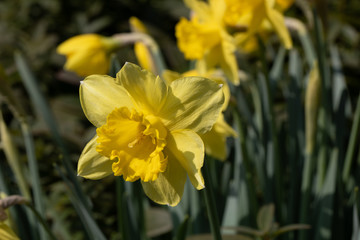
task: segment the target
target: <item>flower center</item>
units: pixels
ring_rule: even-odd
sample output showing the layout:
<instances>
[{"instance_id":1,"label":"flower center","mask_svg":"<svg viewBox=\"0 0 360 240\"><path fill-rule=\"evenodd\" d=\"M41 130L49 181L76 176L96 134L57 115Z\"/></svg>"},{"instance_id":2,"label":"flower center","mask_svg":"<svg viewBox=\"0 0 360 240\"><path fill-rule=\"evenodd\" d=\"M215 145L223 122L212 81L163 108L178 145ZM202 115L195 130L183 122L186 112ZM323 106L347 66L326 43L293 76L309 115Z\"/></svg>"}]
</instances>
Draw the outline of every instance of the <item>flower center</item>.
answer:
<instances>
[{"instance_id":1,"label":"flower center","mask_svg":"<svg viewBox=\"0 0 360 240\"><path fill-rule=\"evenodd\" d=\"M117 108L110 113L107 118L107 122L102 126L97 129L98 141L99 145L95 148L98 152L114 161L112 167L115 176L122 176L127 181L135 181L139 179L145 182L156 180L160 172L165 172L167 165L167 160L162 151L166 145L166 141L167 131L158 118L150 115L146 116L134 110L133 111L125 107L121 108Z\"/></svg>"}]
</instances>

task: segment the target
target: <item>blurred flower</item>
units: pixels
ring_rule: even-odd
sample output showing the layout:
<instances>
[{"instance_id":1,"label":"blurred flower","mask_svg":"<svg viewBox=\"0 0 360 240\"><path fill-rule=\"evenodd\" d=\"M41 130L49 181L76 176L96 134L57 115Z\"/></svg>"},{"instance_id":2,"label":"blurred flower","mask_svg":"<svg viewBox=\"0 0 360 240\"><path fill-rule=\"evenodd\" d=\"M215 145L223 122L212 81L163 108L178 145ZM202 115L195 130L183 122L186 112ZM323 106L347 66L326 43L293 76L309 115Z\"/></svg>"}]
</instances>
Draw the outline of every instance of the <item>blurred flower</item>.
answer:
<instances>
[{"instance_id":1,"label":"blurred flower","mask_svg":"<svg viewBox=\"0 0 360 240\"><path fill-rule=\"evenodd\" d=\"M220 160L225 160L227 156L227 152L226 139L229 137L236 137L237 135L235 131L232 127L227 124L222 113L221 113L217 119L214 125L211 130L204 134L200 135L205 145L205 150L207 154L216 158ZM222 87L224 94L224 102L222 107L222 111L225 111L228 105L230 97L230 90L228 85L225 79L214 71L210 71L204 74L201 74L196 70L189 71L182 74L168 70L165 70L163 74L164 79L166 80L168 84L177 79L182 77L199 76L205 77L210 79L224 86Z\"/></svg>"},{"instance_id":2,"label":"blurred flower","mask_svg":"<svg viewBox=\"0 0 360 240\"><path fill-rule=\"evenodd\" d=\"M19 238L17 236L9 226L2 222L0 222L0 239L9 240L19 240Z\"/></svg>"},{"instance_id":3,"label":"blurred flower","mask_svg":"<svg viewBox=\"0 0 360 240\"><path fill-rule=\"evenodd\" d=\"M223 19L225 11L225 2L222 0L210 0L209 3L197 0L184 0L186 5L193 11L193 14L190 21L184 18L182 18L176 26L176 35L178 47L184 54L186 59L199 61L199 66L205 69L211 69L218 65L222 68L227 77L235 84L239 84L239 79L236 59L234 53L236 51L234 40L227 32L223 23Z\"/></svg>"},{"instance_id":4,"label":"blurred flower","mask_svg":"<svg viewBox=\"0 0 360 240\"><path fill-rule=\"evenodd\" d=\"M237 45L242 45L248 41L253 41L253 35L255 34L271 28L275 30L284 46L288 49L292 47L292 41L288 30L285 25L284 17L281 11L283 11L292 4L293 0L279 0L275 1L269 0L245 0L241 1L235 0L225 0L226 4L226 8L224 20L228 26L230 26L234 28L245 27L248 31L235 34Z\"/></svg>"},{"instance_id":5,"label":"blurred flower","mask_svg":"<svg viewBox=\"0 0 360 240\"><path fill-rule=\"evenodd\" d=\"M95 34L83 34L71 38L60 44L57 48L58 53L66 56L67 60L64 68L68 70L76 73L81 76L87 76L93 74L107 74L109 69L110 61L109 54L115 50L119 47L120 43L112 38L99 35Z\"/></svg>"},{"instance_id":6,"label":"blurred flower","mask_svg":"<svg viewBox=\"0 0 360 240\"><path fill-rule=\"evenodd\" d=\"M135 65L127 62L118 73L116 79L107 76L93 75L86 78L80 86L80 99L85 115L97 128L97 134L85 147L80 157L78 165L78 174L86 178L99 179L109 175L122 176L127 181L135 181L140 179L145 193L154 201L160 204L177 205L181 199L187 174L195 188L202 189L204 185L201 169L203 165L204 153L203 142L198 134L203 134L211 129L219 114L224 101L221 87L214 82L205 78L197 77L184 78L173 81L169 86L159 78Z\"/></svg>"},{"instance_id":7,"label":"blurred flower","mask_svg":"<svg viewBox=\"0 0 360 240\"><path fill-rule=\"evenodd\" d=\"M151 53L148 48L145 44L139 41L134 44L134 49L135 55L140 66L153 73L156 73L156 69L152 58ZM131 17L129 21L132 32L135 32L148 34L148 32L145 26L139 19L135 17Z\"/></svg>"}]
</instances>

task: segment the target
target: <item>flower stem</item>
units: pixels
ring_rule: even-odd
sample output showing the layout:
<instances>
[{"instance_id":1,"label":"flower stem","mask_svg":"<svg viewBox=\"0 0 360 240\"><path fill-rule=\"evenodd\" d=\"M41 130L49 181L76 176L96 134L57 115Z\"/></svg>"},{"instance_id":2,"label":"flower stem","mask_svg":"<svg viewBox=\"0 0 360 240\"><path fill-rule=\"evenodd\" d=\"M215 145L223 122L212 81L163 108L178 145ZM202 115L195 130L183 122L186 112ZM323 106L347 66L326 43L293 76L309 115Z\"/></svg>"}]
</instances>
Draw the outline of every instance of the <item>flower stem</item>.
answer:
<instances>
[{"instance_id":1,"label":"flower stem","mask_svg":"<svg viewBox=\"0 0 360 240\"><path fill-rule=\"evenodd\" d=\"M202 192L205 199L206 206L211 228L212 233L215 240L220 240L222 239L220 231L220 227L217 213L214 195L213 191L213 187L210 176L209 171L206 162L209 160L205 159L203 169L203 174L206 187Z\"/></svg>"},{"instance_id":2,"label":"flower stem","mask_svg":"<svg viewBox=\"0 0 360 240\"><path fill-rule=\"evenodd\" d=\"M44 228L44 229L48 234L50 238L51 239L55 240L57 239L53 234L48 225L44 220L40 214L34 207L33 205L29 204L25 204L25 206L27 206L30 210L31 208L31 210L42 225Z\"/></svg>"}]
</instances>

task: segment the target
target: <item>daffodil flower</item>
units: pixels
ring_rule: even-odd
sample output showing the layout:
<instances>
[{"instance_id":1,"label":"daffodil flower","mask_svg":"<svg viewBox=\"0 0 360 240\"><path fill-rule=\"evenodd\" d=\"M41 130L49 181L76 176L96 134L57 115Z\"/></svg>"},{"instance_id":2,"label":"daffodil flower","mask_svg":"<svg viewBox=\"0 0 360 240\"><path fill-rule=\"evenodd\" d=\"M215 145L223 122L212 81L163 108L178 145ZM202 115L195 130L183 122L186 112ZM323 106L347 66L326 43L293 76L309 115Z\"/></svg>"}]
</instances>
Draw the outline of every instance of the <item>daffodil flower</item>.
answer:
<instances>
[{"instance_id":1,"label":"daffodil flower","mask_svg":"<svg viewBox=\"0 0 360 240\"><path fill-rule=\"evenodd\" d=\"M176 27L176 35L178 47L184 54L186 59L193 60L197 60L202 68L208 70L213 68L219 65L223 70L226 75L234 84L239 85L239 80L237 62L234 53L236 51L235 42L232 36L227 33L223 20L226 7L224 0L210 0L209 3L197 0L185 0L185 4L194 12L190 21L182 17Z\"/></svg>"},{"instance_id":2,"label":"daffodil flower","mask_svg":"<svg viewBox=\"0 0 360 240\"><path fill-rule=\"evenodd\" d=\"M256 33L260 31L262 27L266 26L268 21L273 28L279 36L280 39L284 46L288 49L292 47L292 41L289 32L286 28L284 18L282 14L279 10L289 6L292 2L289 0L278 1L272 0L244 0L240 1L236 0L225 0L226 4L226 11L224 20L228 26L232 26L236 28L236 26L245 26L248 30L244 33L237 33L235 37L238 44L242 44L250 38Z\"/></svg>"},{"instance_id":3,"label":"daffodil flower","mask_svg":"<svg viewBox=\"0 0 360 240\"><path fill-rule=\"evenodd\" d=\"M110 63L110 55L113 51L119 47L120 43L121 42L117 41L110 37L106 37L96 34L83 34L71 38L60 44L57 48L57 52L60 54L65 55L67 59L64 68L68 70L76 73L81 76L87 76L93 74L107 74L109 69Z\"/></svg>"},{"instance_id":4,"label":"daffodil flower","mask_svg":"<svg viewBox=\"0 0 360 240\"><path fill-rule=\"evenodd\" d=\"M209 155L223 161L227 158L227 152L226 139L229 137L236 137L237 135L234 129L226 123L222 112L217 119L212 129L206 133L200 135L204 143L205 147L205 152ZM210 79L219 84L223 85L224 101L222 108L222 111L225 111L228 105L230 98L230 90L226 80L214 71L210 71L203 74L201 74L196 70L192 70L181 74L169 70L165 70L163 74L164 79L170 84L173 81L181 77L202 76Z\"/></svg>"},{"instance_id":5,"label":"daffodil flower","mask_svg":"<svg viewBox=\"0 0 360 240\"><path fill-rule=\"evenodd\" d=\"M201 172L204 159L204 145L198 134L203 134L210 130L220 114L224 99L221 86L214 82L205 78L197 77L183 78L173 81L169 86L161 79L133 64L127 62L118 73L115 79L108 76L94 75L87 77L80 85L80 101L85 114L88 119L97 129L97 135L85 146L78 163L78 175L91 179L99 179L109 175L122 176L127 181L133 181L140 180L146 195L156 203L174 206L178 204L182 196L185 182L188 175L191 182L196 189L204 189L204 182Z\"/></svg>"}]
</instances>

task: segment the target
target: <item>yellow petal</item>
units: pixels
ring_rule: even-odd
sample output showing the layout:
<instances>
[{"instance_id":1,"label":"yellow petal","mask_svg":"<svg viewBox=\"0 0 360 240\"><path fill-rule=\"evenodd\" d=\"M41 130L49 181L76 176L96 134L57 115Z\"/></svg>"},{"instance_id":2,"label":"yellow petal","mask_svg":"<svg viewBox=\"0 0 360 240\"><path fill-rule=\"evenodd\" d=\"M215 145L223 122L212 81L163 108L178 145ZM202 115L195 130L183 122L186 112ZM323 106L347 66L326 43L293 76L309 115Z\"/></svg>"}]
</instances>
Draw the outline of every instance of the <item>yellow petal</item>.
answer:
<instances>
[{"instance_id":1,"label":"yellow petal","mask_svg":"<svg viewBox=\"0 0 360 240\"><path fill-rule=\"evenodd\" d=\"M77 171L79 176L86 178L95 180L103 178L113 173L112 169L112 165L114 161L112 161L108 158L100 154L96 150L96 146L99 144L95 141L97 140L97 135L89 141L89 142L85 147L79 159L78 165L78 169Z\"/></svg>"},{"instance_id":2,"label":"yellow petal","mask_svg":"<svg viewBox=\"0 0 360 240\"><path fill-rule=\"evenodd\" d=\"M92 51L79 51L69 56L64 67L68 70L72 71L76 73L80 76L87 76L93 74L107 74L110 66L110 62L109 58L104 51L98 50L100 51Z\"/></svg>"},{"instance_id":3,"label":"yellow petal","mask_svg":"<svg viewBox=\"0 0 360 240\"><path fill-rule=\"evenodd\" d=\"M160 108L161 108L165 101L168 90L165 82L158 77L156 77L151 73L144 69L142 69L138 66L134 64L126 62L123 68L117 73L117 82L123 86L131 96L135 105L145 114L150 114L157 115Z\"/></svg>"},{"instance_id":4,"label":"yellow petal","mask_svg":"<svg viewBox=\"0 0 360 240\"><path fill-rule=\"evenodd\" d=\"M176 131L172 131L167 139L168 143L167 147L171 153L175 156L187 173L191 182L195 188L199 190L204 188L204 182L201 170L204 160L204 145L199 135L194 132L190 130L178 130Z\"/></svg>"},{"instance_id":5,"label":"yellow petal","mask_svg":"<svg viewBox=\"0 0 360 240\"><path fill-rule=\"evenodd\" d=\"M4 223L0 222L0 239L13 240L19 240L19 239L16 235L11 228Z\"/></svg>"},{"instance_id":6,"label":"yellow petal","mask_svg":"<svg viewBox=\"0 0 360 240\"><path fill-rule=\"evenodd\" d=\"M65 41L58 46L56 50L59 54L68 55L78 51L82 49L87 48L90 46L100 46L101 44L100 40L102 36L95 34L85 34L81 35L75 36Z\"/></svg>"},{"instance_id":7,"label":"yellow petal","mask_svg":"<svg viewBox=\"0 0 360 240\"><path fill-rule=\"evenodd\" d=\"M177 73L177 72L165 69L162 74L162 76L168 85L172 84L170 83L176 80L177 79L181 78L181 74Z\"/></svg>"},{"instance_id":8,"label":"yellow petal","mask_svg":"<svg viewBox=\"0 0 360 240\"><path fill-rule=\"evenodd\" d=\"M138 42L134 44L134 50L137 60L141 67L149 71L154 73L156 71L152 58L151 54L147 46L141 42Z\"/></svg>"},{"instance_id":9,"label":"yellow petal","mask_svg":"<svg viewBox=\"0 0 360 240\"><path fill-rule=\"evenodd\" d=\"M80 89L80 100L83 110L85 114L88 119L94 126L99 127L106 123L106 118L108 114L118 107L119 108L125 106L130 109L134 107L134 106L127 92L123 87L116 83L114 78L108 76L100 75L91 75L81 82Z\"/></svg>"},{"instance_id":10,"label":"yellow petal","mask_svg":"<svg viewBox=\"0 0 360 240\"><path fill-rule=\"evenodd\" d=\"M267 6L267 17L270 22L279 36L279 37L285 48L289 49L292 48L292 41L288 30L285 25L285 21L283 16L281 13L274 9Z\"/></svg>"},{"instance_id":11,"label":"yellow petal","mask_svg":"<svg viewBox=\"0 0 360 240\"><path fill-rule=\"evenodd\" d=\"M166 204L172 206L176 206L180 201L183 193L184 187L186 180L186 172L180 164L172 154L172 153L166 150L164 154L168 156L168 164L167 168L165 172L159 174L159 177L155 181L149 182L141 182L145 193L151 200L159 204Z\"/></svg>"},{"instance_id":12,"label":"yellow petal","mask_svg":"<svg viewBox=\"0 0 360 240\"><path fill-rule=\"evenodd\" d=\"M223 70L225 74L234 85L239 85L240 81L238 71L238 67L236 59L234 52L235 52L235 46L233 42L232 41L231 37L224 33L223 39L221 46L222 53L221 56L220 66Z\"/></svg>"},{"instance_id":13,"label":"yellow petal","mask_svg":"<svg viewBox=\"0 0 360 240\"><path fill-rule=\"evenodd\" d=\"M204 141L205 149L205 150L207 154L216 158L220 160L225 160L227 155L227 153L226 138L231 136L236 137L237 135L235 131L226 123L224 119L223 114L222 113L217 122L216 122L211 130L203 135L201 135L202 140Z\"/></svg>"},{"instance_id":14,"label":"yellow petal","mask_svg":"<svg viewBox=\"0 0 360 240\"><path fill-rule=\"evenodd\" d=\"M212 126L217 119L224 101L224 98L221 86L220 86L212 80L200 77L185 77L171 82L167 99L163 107L157 116L161 118L169 130L186 129L190 129L199 133L204 133L211 129Z\"/></svg>"},{"instance_id":15,"label":"yellow petal","mask_svg":"<svg viewBox=\"0 0 360 240\"><path fill-rule=\"evenodd\" d=\"M133 31L131 32L136 32L145 33L147 34L148 32L144 24L139 19L135 17L131 17L129 20L131 30Z\"/></svg>"},{"instance_id":16,"label":"yellow petal","mask_svg":"<svg viewBox=\"0 0 360 240\"><path fill-rule=\"evenodd\" d=\"M200 20L202 22L207 22L211 21L212 16L211 13L212 13L209 5L205 2L197 0L184 0L185 4L192 10L194 11L196 15Z\"/></svg>"}]
</instances>

